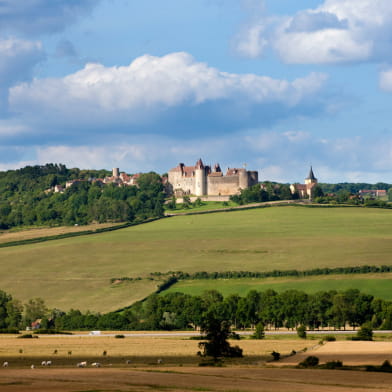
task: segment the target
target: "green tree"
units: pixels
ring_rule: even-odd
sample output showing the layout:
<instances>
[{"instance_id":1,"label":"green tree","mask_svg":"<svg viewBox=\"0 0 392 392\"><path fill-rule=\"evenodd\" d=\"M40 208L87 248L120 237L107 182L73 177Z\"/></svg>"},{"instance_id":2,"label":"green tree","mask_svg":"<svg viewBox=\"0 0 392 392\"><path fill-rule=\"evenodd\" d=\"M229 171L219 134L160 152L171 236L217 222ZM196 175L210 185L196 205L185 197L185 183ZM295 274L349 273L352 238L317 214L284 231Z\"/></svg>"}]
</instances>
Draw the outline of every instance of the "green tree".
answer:
<instances>
[{"instance_id":1,"label":"green tree","mask_svg":"<svg viewBox=\"0 0 392 392\"><path fill-rule=\"evenodd\" d=\"M368 322L366 323L364 323L357 332L357 337L356 335L357 340L373 341L373 332L371 324Z\"/></svg>"},{"instance_id":2,"label":"green tree","mask_svg":"<svg viewBox=\"0 0 392 392\"><path fill-rule=\"evenodd\" d=\"M198 352L198 355L205 357L211 357L215 360L224 357L243 357L242 349L237 346L232 347L227 340L231 334L230 321L220 318L215 309L207 311L204 315L201 327L201 332L205 334L207 342L200 342L198 347L203 350Z\"/></svg>"},{"instance_id":3,"label":"green tree","mask_svg":"<svg viewBox=\"0 0 392 392\"><path fill-rule=\"evenodd\" d=\"M262 322L258 322L256 325L256 328L254 334L252 336L253 339L264 339L265 337L264 324Z\"/></svg>"},{"instance_id":4,"label":"green tree","mask_svg":"<svg viewBox=\"0 0 392 392\"><path fill-rule=\"evenodd\" d=\"M48 308L47 308L43 299L41 298L33 298L35 299L30 299L27 304L24 305L24 324L27 326L31 325L32 322L38 319L41 319L47 316L48 312Z\"/></svg>"}]
</instances>

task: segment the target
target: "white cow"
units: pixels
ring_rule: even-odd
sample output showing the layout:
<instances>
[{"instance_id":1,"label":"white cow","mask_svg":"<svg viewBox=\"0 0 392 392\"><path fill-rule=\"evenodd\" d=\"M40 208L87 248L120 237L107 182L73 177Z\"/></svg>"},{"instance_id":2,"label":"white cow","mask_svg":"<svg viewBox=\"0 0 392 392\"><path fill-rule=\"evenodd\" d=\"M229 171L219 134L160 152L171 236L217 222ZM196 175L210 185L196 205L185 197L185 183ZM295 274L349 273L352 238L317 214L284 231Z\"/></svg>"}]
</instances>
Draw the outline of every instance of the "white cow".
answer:
<instances>
[{"instance_id":1,"label":"white cow","mask_svg":"<svg viewBox=\"0 0 392 392\"><path fill-rule=\"evenodd\" d=\"M85 361L77 363L77 367L82 368L86 367L87 366L87 362Z\"/></svg>"},{"instance_id":2,"label":"white cow","mask_svg":"<svg viewBox=\"0 0 392 392\"><path fill-rule=\"evenodd\" d=\"M31 369L34 369L35 367L35 365L33 363L31 366Z\"/></svg>"},{"instance_id":3,"label":"white cow","mask_svg":"<svg viewBox=\"0 0 392 392\"><path fill-rule=\"evenodd\" d=\"M90 365L93 367L97 367L97 368L101 367L101 364L97 362L95 362Z\"/></svg>"},{"instance_id":4,"label":"white cow","mask_svg":"<svg viewBox=\"0 0 392 392\"><path fill-rule=\"evenodd\" d=\"M5 363L4 361L2 366L5 368L9 366L9 364L6 360Z\"/></svg>"}]
</instances>

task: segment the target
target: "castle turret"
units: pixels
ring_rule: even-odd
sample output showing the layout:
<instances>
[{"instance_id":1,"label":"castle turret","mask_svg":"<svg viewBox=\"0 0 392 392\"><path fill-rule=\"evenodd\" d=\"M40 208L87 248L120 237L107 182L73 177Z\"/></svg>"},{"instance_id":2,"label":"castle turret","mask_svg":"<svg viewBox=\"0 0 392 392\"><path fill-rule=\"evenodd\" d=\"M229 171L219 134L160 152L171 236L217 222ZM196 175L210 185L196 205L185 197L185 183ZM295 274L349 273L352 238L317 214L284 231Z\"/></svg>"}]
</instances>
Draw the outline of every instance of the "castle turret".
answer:
<instances>
[{"instance_id":1,"label":"castle turret","mask_svg":"<svg viewBox=\"0 0 392 392\"><path fill-rule=\"evenodd\" d=\"M195 169L195 195L198 196L202 196L207 194L207 186L205 167L201 159L200 159L196 162Z\"/></svg>"},{"instance_id":2,"label":"castle turret","mask_svg":"<svg viewBox=\"0 0 392 392\"><path fill-rule=\"evenodd\" d=\"M112 176L116 178L119 177L119 168L113 168L112 171Z\"/></svg>"},{"instance_id":3,"label":"castle turret","mask_svg":"<svg viewBox=\"0 0 392 392\"><path fill-rule=\"evenodd\" d=\"M247 189L249 185L248 177L248 173L247 173L246 169L239 169L238 173L239 177L239 188L243 189Z\"/></svg>"}]
</instances>

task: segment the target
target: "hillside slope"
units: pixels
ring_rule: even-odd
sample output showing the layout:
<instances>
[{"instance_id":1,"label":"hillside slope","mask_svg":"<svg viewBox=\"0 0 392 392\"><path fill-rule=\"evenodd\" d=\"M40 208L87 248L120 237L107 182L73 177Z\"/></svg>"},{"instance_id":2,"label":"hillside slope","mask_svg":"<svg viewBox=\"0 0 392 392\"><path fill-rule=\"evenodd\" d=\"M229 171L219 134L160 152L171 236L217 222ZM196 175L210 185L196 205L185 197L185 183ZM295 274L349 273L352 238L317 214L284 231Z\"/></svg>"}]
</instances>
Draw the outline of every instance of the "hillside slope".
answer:
<instances>
[{"instance_id":1,"label":"hillside slope","mask_svg":"<svg viewBox=\"0 0 392 392\"><path fill-rule=\"evenodd\" d=\"M120 308L146 296L154 290L159 282L147 279L111 285L110 279L114 277L149 277L150 273L182 270L186 272L235 270L262 271L344 266L392 264L392 210L353 208L306 208L289 206L203 215L181 216L164 219L151 223L106 233L0 249L0 288L25 301L33 297L43 297L49 306L64 309L75 308L105 311Z\"/></svg>"}]
</instances>

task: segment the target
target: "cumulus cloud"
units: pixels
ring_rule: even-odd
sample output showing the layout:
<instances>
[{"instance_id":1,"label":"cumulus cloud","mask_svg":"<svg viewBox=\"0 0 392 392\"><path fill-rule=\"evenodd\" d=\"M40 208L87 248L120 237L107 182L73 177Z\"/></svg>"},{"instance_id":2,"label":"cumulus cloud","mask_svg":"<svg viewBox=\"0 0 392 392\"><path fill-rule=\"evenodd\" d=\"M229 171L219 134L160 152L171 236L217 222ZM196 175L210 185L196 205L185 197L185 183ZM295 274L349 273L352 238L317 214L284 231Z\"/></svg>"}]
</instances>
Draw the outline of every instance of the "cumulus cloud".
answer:
<instances>
[{"instance_id":1,"label":"cumulus cloud","mask_svg":"<svg viewBox=\"0 0 392 392\"><path fill-rule=\"evenodd\" d=\"M87 15L100 0L2 0L0 3L0 29L13 32L19 32L31 35L36 35L44 33L52 33L61 31L68 25L75 22L81 16Z\"/></svg>"},{"instance_id":2,"label":"cumulus cloud","mask_svg":"<svg viewBox=\"0 0 392 392\"><path fill-rule=\"evenodd\" d=\"M387 69L380 72L380 77L379 84L381 89L387 92L392 92L392 67L391 69Z\"/></svg>"},{"instance_id":3,"label":"cumulus cloud","mask_svg":"<svg viewBox=\"0 0 392 392\"><path fill-rule=\"evenodd\" d=\"M89 126L106 123L128 126L158 126L152 120L167 120L175 126L186 126L191 122L201 122L203 116L213 122L213 126L222 121L227 125L233 120L243 122L261 115L260 119L276 116L290 115L303 105L314 105L326 79L326 75L315 73L291 81L274 79L269 77L252 74L236 74L224 72L200 62L195 61L189 54L181 52L159 57L145 55L135 59L129 66L115 67L106 67L100 64L87 64L84 68L77 72L62 78L35 79L30 83L23 83L10 89L10 104L12 109L33 120L40 118L53 123L72 124L83 124Z\"/></svg>"},{"instance_id":4,"label":"cumulus cloud","mask_svg":"<svg viewBox=\"0 0 392 392\"><path fill-rule=\"evenodd\" d=\"M31 79L34 67L45 58L45 55L40 42L36 41L29 41L13 38L0 40L0 112L5 112L7 107L8 89L9 87L17 83L26 81Z\"/></svg>"},{"instance_id":5,"label":"cumulus cloud","mask_svg":"<svg viewBox=\"0 0 392 392\"><path fill-rule=\"evenodd\" d=\"M392 32L392 5L390 0L325 0L319 7L312 9L306 9L292 16L279 18L273 18L265 17L261 20L256 21L248 27L250 32L260 24L273 23L267 34L263 31L263 37L250 35L247 42L243 34L244 40L238 46L238 51L243 54L243 47L250 47L253 43L261 39L265 46L266 40L285 62L290 63L325 64L384 60L390 57L392 46L391 36ZM250 50L248 55L252 54Z\"/></svg>"}]
</instances>

